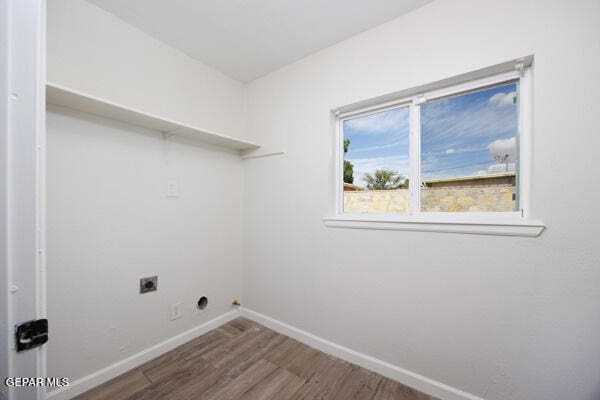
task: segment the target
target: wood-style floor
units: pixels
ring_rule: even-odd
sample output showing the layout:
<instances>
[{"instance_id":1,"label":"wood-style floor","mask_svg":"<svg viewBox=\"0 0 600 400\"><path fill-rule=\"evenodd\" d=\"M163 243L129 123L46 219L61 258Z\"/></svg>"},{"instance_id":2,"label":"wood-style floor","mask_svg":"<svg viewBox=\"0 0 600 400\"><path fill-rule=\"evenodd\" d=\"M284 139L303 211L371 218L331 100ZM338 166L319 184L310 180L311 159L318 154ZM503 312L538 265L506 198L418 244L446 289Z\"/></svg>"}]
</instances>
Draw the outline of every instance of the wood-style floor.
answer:
<instances>
[{"instance_id":1,"label":"wood-style floor","mask_svg":"<svg viewBox=\"0 0 600 400\"><path fill-rule=\"evenodd\" d=\"M354 399L385 400L435 400L429 396L373 372L333 357L244 318L239 318L179 347L77 397L78 400L163 399L185 400L272 399L282 400L291 399L349 400Z\"/></svg>"}]
</instances>

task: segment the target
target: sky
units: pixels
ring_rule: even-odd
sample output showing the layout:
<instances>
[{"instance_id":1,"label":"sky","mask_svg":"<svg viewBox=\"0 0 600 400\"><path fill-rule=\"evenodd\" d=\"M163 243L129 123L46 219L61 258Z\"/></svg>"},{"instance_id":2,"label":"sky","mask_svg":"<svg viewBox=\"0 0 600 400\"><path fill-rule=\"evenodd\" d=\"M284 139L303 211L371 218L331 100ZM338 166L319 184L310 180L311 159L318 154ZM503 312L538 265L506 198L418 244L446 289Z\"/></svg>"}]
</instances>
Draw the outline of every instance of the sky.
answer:
<instances>
[{"instance_id":1,"label":"sky","mask_svg":"<svg viewBox=\"0 0 600 400\"><path fill-rule=\"evenodd\" d=\"M515 82L489 89L448 98L428 102L421 104L421 169L422 179L430 179L487 174L505 172L507 163L510 172L515 170L515 141L517 129L517 108L514 102L516 87ZM349 149L344 158L354 164L354 184L364 186L363 175L382 168L393 169L407 177L409 170L409 107L402 107L387 111L356 118L344 122L344 139L350 139ZM496 162L494 157L508 155L507 162Z\"/></svg>"}]
</instances>

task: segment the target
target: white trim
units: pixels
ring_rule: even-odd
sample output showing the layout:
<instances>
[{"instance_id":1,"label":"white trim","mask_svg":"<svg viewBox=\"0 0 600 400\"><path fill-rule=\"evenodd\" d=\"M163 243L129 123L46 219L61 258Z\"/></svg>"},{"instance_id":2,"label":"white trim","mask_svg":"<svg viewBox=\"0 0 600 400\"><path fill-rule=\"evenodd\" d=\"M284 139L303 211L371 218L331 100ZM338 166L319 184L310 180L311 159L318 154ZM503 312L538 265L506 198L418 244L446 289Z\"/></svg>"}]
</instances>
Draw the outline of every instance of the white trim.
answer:
<instances>
[{"instance_id":1,"label":"white trim","mask_svg":"<svg viewBox=\"0 0 600 400\"><path fill-rule=\"evenodd\" d=\"M44 160L45 124L44 86L45 82L45 0L24 1L10 0L6 6L9 24L3 34L8 34L7 41L6 68L8 75L7 87L8 93L2 93L8 100L6 114L6 182L5 200L8 210L6 217L7 269L6 280L0 283L8 288L6 324L1 325L8 330L9 341L8 362L8 376L31 376L42 377L46 375L45 346L17 353L13 326L22 322L45 317L45 257L43 252L45 243L45 203L44 188L45 164ZM41 387L9 387L8 398L12 400L45 399L45 389Z\"/></svg>"},{"instance_id":2,"label":"white trim","mask_svg":"<svg viewBox=\"0 0 600 400\"><path fill-rule=\"evenodd\" d=\"M1 1L0 6L0 377L9 376L9 368L11 347L10 343L12 330L9 328L8 321L10 301L9 294L8 252L9 246L8 217L9 213L8 194L8 153L9 149L8 132L9 124L8 120L10 92L9 87L9 66L10 28L9 1ZM0 384L0 400L7 400L9 395L9 389L5 384Z\"/></svg>"},{"instance_id":3,"label":"white trim","mask_svg":"<svg viewBox=\"0 0 600 400\"><path fill-rule=\"evenodd\" d=\"M448 400L483 400L483 399L445 384L376 358L340 345L275 319L245 308L241 306L240 311L242 316L254 321L321 351L375 372L413 388L438 398Z\"/></svg>"},{"instance_id":4,"label":"white trim","mask_svg":"<svg viewBox=\"0 0 600 400\"><path fill-rule=\"evenodd\" d=\"M409 107L414 97L404 97L406 98L401 98L391 101L352 111L337 115L336 115L340 120L344 121L360 117L379 113L387 111L398 108Z\"/></svg>"},{"instance_id":5,"label":"white trim","mask_svg":"<svg viewBox=\"0 0 600 400\"><path fill-rule=\"evenodd\" d=\"M38 315L47 318L47 264L46 204L46 125L46 88L45 84L47 67L46 58L46 34L47 30L46 17L46 0L40 0L40 9L39 21L40 27L38 47L38 54L40 58L37 67L38 83L37 87L38 93L37 121L38 125L37 130L37 191L38 211L37 224L38 239L37 243L38 263L38 286L36 291L37 297ZM47 346L45 345L38 349L38 376L47 377ZM45 392L41 389L38 393L38 399L46 399Z\"/></svg>"},{"instance_id":6,"label":"white trim","mask_svg":"<svg viewBox=\"0 0 600 400\"><path fill-rule=\"evenodd\" d=\"M486 89L506 83L517 80L521 77L520 73L516 71L512 71L504 73L470 81L460 84L429 91L423 94L424 101L419 103L450 97L454 95L462 95L472 91L486 90Z\"/></svg>"},{"instance_id":7,"label":"white trim","mask_svg":"<svg viewBox=\"0 0 600 400\"><path fill-rule=\"evenodd\" d=\"M520 131L518 136L519 144L519 169L518 173L519 195L519 205L521 212L521 216L524 220L530 217L531 205L531 174L534 156L532 143L533 137L533 106L532 101L533 97L532 76L533 72L532 68L527 68L522 72L522 76L519 82L519 96L518 100L519 106L519 123Z\"/></svg>"},{"instance_id":8,"label":"white trim","mask_svg":"<svg viewBox=\"0 0 600 400\"><path fill-rule=\"evenodd\" d=\"M420 108L418 105L421 101L419 97L415 97L412 102L410 108L410 119L409 126L410 130L409 145L409 215L413 216L419 214L420 210L420 145L421 140L420 123Z\"/></svg>"},{"instance_id":9,"label":"white trim","mask_svg":"<svg viewBox=\"0 0 600 400\"><path fill-rule=\"evenodd\" d=\"M139 366L144 363L161 355L191 340L219 327L236 318L241 314L238 310L233 310L203 324L164 341L111 365L70 383L70 385L47 393L47 399L58 400L63 400L70 399Z\"/></svg>"},{"instance_id":10,"label":"white trim","mask_svg":"<svg viewBox=\"0 0 600 400\"><path fill-rule=\"evenodd\" d=\"M537 237L544 231L545 225L539 221L525 221L520 219L509 222L504 220L495 222L491 219L486 222L466 219L455 221L437 219L433 220L420 217L402 218L404 219L397 218L393 219L366 214L368 215L358 217L351 215L328 217L322 219L326 227L341 228L383 230L413 231L491 235L509 236Z\"/></svg>"},{"instance_id":11,"label":"white trim","mask_svg":"<svg viewBox=\"0 0 600 400\"><path fill-rule=\"evenodd\" d=\"M344 167L344 146L343 123L343 119L337 118L335 126L335 132L336 132L334 145L336 150L334 155L335 165L335 213L343 213L344 207L343 199Z\"/></svg>"}]
</instances>

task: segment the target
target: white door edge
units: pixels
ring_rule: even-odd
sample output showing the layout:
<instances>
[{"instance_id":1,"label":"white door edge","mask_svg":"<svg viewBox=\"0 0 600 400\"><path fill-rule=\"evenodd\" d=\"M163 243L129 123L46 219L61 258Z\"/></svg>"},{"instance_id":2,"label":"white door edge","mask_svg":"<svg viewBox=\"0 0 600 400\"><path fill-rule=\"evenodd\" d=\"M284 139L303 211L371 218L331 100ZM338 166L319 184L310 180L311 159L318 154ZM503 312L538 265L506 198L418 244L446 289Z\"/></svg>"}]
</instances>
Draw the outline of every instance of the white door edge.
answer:
<instances>
[{"instance_id":1,"label":"white door edge","mask_svg":"<svg viewBox=\"0 0 600 400\"><path fill-rule=\"evenodd\" d=\"M45 0L0 0L0 48L2 60L0 67L2 98L0 102L1 124L0 142L2 142L0 160L5 168L0 176L0 206L2 227L0 253L2 260L0 271L2 275L0 293L5 301L0 301L0 315L5 317L6 324L2 324L0 352L7 354L4 363L0 368L4 376L0 386L4 386L6 377L45 378L46 374L45 346L17 353L15 349L14 326L19 323L45 317L45 74ZM42 386L15 387L10 386L0 390L0 398L11 400L46 399L46 388Z\"/></svg>"}]
</instances>

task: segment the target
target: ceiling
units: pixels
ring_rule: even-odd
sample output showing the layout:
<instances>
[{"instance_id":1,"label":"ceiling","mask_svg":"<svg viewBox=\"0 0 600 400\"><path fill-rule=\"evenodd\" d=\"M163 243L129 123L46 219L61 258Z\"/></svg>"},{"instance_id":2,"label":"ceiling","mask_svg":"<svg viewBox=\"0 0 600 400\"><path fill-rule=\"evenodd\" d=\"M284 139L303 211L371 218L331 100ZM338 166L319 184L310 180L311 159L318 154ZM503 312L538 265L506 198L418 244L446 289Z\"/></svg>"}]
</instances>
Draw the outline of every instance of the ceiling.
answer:
<instances>
[{"instance_id":1,"label":"ceiling","mask_svg":"<svg viewBox=\"0 0 600 400\"><path fill-rule=\"evenodd\" d=\"M259 77L326 47L420 7L433 0L168 0L88 0L139 29L202 62L241 82L247 82Z\"/></svg>"}]
</instances>

